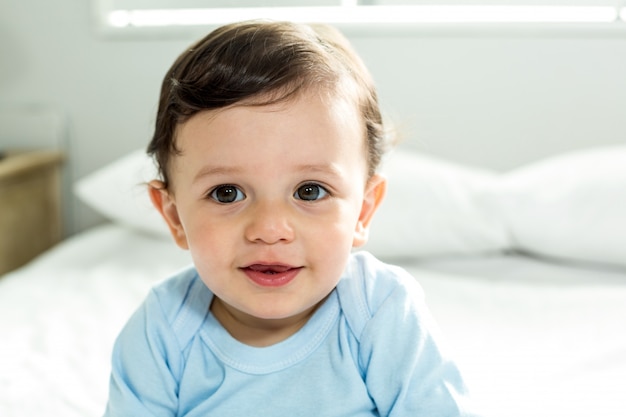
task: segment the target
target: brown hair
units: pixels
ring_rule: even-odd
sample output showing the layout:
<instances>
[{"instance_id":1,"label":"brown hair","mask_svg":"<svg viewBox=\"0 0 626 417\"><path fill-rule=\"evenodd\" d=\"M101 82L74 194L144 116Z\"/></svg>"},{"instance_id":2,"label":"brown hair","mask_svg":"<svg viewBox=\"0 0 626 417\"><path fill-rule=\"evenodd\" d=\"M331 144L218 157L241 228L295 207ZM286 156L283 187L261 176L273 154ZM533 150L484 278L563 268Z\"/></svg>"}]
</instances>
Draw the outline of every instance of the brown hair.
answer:
<instances>
[{"instance_id":1,"label":"brown hair","mask_svg":"<svg viewBox=\"0 0 626 417\"><path fill-rule=\"evenodd\" d=\"M282 22L241 22L220 27L209 34L180 55L166 74L162 84L154 135L146 151L155 158L165 187L169 187L168 165L171 155L179 153L175 139L176 127L201 111L224 108L244 101L248 104L261 105L287 100L308 88L321 88L333 92L346 82L352 84L354 99L365 126L368 154L368 175L374 175L387 145L375 88L369 73L346 39L335 29L321 25L311 26Z\"/></svg>"}]
</instances>

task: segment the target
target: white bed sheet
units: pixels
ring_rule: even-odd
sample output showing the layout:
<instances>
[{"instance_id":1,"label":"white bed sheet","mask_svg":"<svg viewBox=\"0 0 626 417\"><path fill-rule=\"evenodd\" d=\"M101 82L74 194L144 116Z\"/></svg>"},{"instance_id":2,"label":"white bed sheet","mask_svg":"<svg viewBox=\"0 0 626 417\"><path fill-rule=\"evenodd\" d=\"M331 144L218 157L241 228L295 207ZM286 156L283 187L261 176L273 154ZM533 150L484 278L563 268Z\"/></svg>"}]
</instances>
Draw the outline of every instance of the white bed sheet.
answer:
<instances>
[{"instance_id":1,"label":"white bed sheet","mask_svg":"<svg viewBox=\"0 0 626 417\"><path fill-rule=\"evenodd\" d=\"M107 394L112 342L122 326L152 285L189 262L187 253L180 250L167 240L154 238L117 225L106 225L75 236L27 266L0 279L0 333L3 339L0 345L0 417L86 417L102 415Z\"/></svg>"},{"instance_id":2,"label":"white bed sheet","mask_svg":"<svg viewBox=\"0 0 626 417\"><path fill-rule=\"evenodd\" d=\"M518 255L443 259L406 266L424 287L428 303L466 376L475 398L480 401L489 416L564 416L586 416L609 417L626 416L626 270L604 268L592 265L565 264Z\"/></svg>"},{"instance_id":3,"label":"white bed sheet","mask_svg":"<svg viewBox=\"0 0 626 417\"><path fill-rule=\"evenodd\" d=\"M491 416L582 416L609 417L626 416L626 272L557 265L514 256L405 264L424 287L429 304L477 399ZM0 417L50 416L55 417L101 416L106 400L112 343L124 322L153 285L190 261L188 255L166 240L153 238L116 225L105 225L73 237L27 266L0 280Z\"/></svg>"}]
</instances>

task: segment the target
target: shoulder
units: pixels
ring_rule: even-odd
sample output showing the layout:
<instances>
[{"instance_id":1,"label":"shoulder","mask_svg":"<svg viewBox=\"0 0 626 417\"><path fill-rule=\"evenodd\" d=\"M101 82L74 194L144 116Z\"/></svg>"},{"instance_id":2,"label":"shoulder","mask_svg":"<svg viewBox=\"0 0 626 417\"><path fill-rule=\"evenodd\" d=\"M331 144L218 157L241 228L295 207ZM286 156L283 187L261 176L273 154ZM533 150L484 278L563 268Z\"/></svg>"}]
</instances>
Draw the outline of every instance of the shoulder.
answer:
<instances>
[{"instance_id":1,"label":"shoulder","mask_svg":"<svg viewBox=\"0 0 626 417\"><path fill-rule=\"evenodd\" d=\"M361 250L351 255L348 265L338 287L338 292L349 292L351 296L361 296L372 314L379 309L388 297L397 292L405 294L411 298L415 297L419 299L423 298L423 291L415 278L404 269L398 266L385 263L379 260L369 253Z\"/></svg>"},{"instance_id":2,"label":"shoulder","mask_svg":"<svg viewBox=\"0 0 626 417\"><path fill-rule=\"evenodd\" d=\"M425 303L423 293L415 278L399 267L388 265L365 253L355 253L338 290L344 309L344 314L357 341L355 355L369 393L381 415L425 415L452 416L469 415L463 411L466 388L457 367L441 344L439 330Z\"/></svg>"},{"instance_id":3,"label":"shoulder","mask_svg":"<svg viewBox=\"0 0 626 417\"><path fill-rule=\"evenodd\" d=\"M154 303L160 306L168 317L173 320L180 311L181 306L190 302L194 294L202 291L202 287L205 287L196 270L192 265L178 271L160 283L153 287L145 301L149 303Z\"/></svg>"},{"instance_id":4,"label":"shoulder","mask_svg":"<svg viewBox=\"0 0 626 417\"><path fill-rule=\"evenodd\" d=\"M177 272L164 281L152 288L144 302L135 315L140 317L141 324L149 333L154 330L158 333L167 332L172 332L181 347L185 346L204 320L208 311L212 295L200 278L196 270L192 265Z\"/></svg>"},{"instance_id":5,"label":"shoulder","mask_svg":"<svg viewBox=\"0 0 626 417\"><path fill-rule=\"evenodd\" d=\"M369 320L380 312L387 305L391 304L391 310L404 311L408 304L415 306L423 303L423 291L415 278L402 268L382 262L367 252L362 251L352 254L344 274L337 287L337 291L343 311L352 323L353 330L358 337Z\"/></svg>"},{"instance_id":6,"label":"shoulder","mask_svg":"<svg viewBox=\"0 0 626 417\"><path fill-rule=\"evenodd\" d=\"M126 409L123 415L156 415L156 411L148 413L148 408L154 410L160 406L175 407L177 402L176 392L186 364L186 359L183 353L204 318L192 312L201 310L194 305L201 306L203 296L210 302L206 295L208 291L199 278L194 268L190 267L180 271L153 288L126 324L116 340L112 357L112 372L109 401L109 407L122 408Z\"/></svg>"}]
</instances>

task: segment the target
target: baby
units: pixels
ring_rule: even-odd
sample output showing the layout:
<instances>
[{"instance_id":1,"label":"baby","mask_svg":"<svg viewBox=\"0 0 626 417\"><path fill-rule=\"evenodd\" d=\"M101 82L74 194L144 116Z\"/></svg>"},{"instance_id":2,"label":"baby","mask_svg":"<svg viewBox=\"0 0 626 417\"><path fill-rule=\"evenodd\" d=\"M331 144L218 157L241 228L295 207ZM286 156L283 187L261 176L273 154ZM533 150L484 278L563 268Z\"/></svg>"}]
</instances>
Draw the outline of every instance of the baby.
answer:
<instances>
[{"instance_id":1,"label":"baby","mask_svg":"<svg viewBox=\"0 0 626 417\"><path fill-rule=\"evenodd\" d=\"M160 178L149 183L151 200L166 222L177 245L190 251L194 265L154 288L120 334L114 349L107 416L318 416L470 416L464 384L455 365L439 347L434 327L417 282L400 268L384 264L365 252L351 252L366 242L371 220L385 193L385 179L376 172L387 143L373 81L344 37L330 27L267 22L243 22L218 28L179 56L163 80L154 136L148 150L158 162Z\"/></svg>"}]
</instances>

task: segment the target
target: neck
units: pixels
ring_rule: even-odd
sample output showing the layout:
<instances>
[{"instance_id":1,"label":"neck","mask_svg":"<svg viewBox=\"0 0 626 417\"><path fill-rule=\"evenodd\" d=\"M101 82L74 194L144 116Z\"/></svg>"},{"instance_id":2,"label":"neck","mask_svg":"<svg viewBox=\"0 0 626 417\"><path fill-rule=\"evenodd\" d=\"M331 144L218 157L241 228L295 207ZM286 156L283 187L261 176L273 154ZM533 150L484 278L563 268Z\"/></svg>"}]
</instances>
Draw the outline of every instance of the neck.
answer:
<instances>
[{"instance_id":1,"label":"neck","mask_svg":"<svg viewBox=\"0 0 626 417\"><path fill-rule=\"evenodd\" d=\"M305 325L318 307L324 300L313 307L296 315L282 319L264 319L252 316L240 311L225 303L220 299L216 297L212 301L210 309L214 316L229 333L234 338L240 342L250 346L259 347L265 347L273 345L283 341L293 335Z\"/></svg>"}]
</instances>

